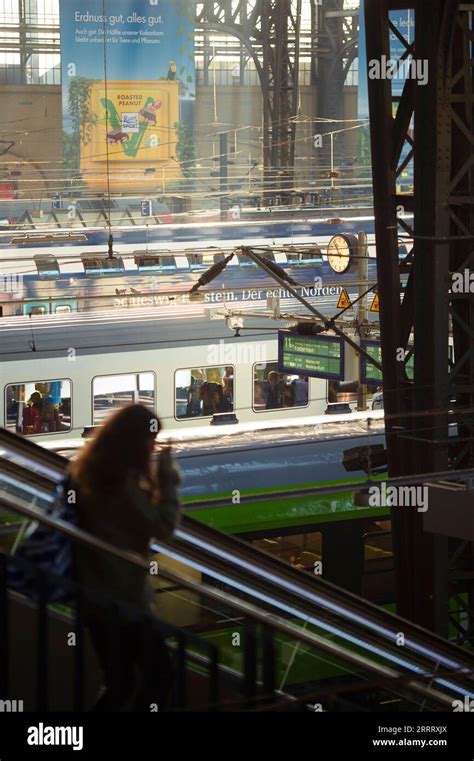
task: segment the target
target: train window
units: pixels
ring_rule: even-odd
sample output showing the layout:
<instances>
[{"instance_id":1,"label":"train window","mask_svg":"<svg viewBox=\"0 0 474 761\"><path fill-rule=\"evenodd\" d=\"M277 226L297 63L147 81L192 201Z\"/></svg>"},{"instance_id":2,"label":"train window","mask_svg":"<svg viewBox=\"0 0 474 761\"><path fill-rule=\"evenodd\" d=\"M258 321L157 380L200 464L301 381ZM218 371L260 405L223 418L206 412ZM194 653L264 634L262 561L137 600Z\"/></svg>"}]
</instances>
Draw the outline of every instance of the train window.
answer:
<instances>
[{"instance_id":1,"label":"train window","mask_svg":"<svg viewBox=\"0 0 474 761\"><path fill-rule=\"evenodd\" d=\"M176 264L173 256L169 255L171 256L162 256L160 262L160 269L163 270L176 270Z\"/></svg>"},{"instance_id":2,"label":"train window","mask_svg":"<svg viewBox=\"0 0 474 761\"><path fill-rule=\"evenodd\" d=\"M308 378L304 376L284 374L278 372L278 362L254 364L254 385L253 408L255 412L266 411L279 408L292 407L303 407L308 405L308 393L309 383Z\"/></svg>"},{"instance_id":3,"label":"train window","mask_svg":"<svg viewBox=\"0 0 474 761\"><path fill-rule=\"evenodd\" d=\"M240 255L237 257L239 264L240 267L255 267L257 266L254 261L252 261L248 256L242 255Z\"/></svg>"},{"instance_id":4,"label":"train window","mask_svg":"<svg viewBox=\"0 0 474 761\"><path fill-rule=\"evenodd\" d=\"M316 565L322 562L323 544L322 532L310 532L297 535L289 535L277 537L269 537L251 541L252 545L263 551L276 557L280 557L301 570L309 570L313 572L320 572L320 566Z\"/></svg>"},{"instance_id":5,"label":"train window","mask_svg":"<svg viewBox=\"0 0 474 761\"><path fill-rule=\"evenodd\" d=\"M81 257L84 269L86 275L111 274L124 272L124 266L122 258L115 256L111 257L99 255L100 256L82 255Z\"/></svg>"},{"instance_id":6,"label":"train window","mask_svg":"<svg viewBox=\"0 0 474 761\"><path fill-rule=\"evenodd\" d=\"M174 257L168 253L167 255L163 254L159 254L138 254L134 257L136 265L141 272L145 271L164 270L176 270L176 263Z\"/></svg>"},{"instance_id":7,"label":"train window","mask_svg":"<svg viewBox=\"0 0 474 761\"><path fill-rule=\"evenodd\" d=\"M160 267L160 258L158 255L154 256L144 254L146 255L135 255L134 259L139 271L146 271L155 270Z\"/></svg>"},{"instance_id":8,"label":"train window","mask_svg":"<svg viewBox=\"0 0 474 761\"><path fill-rule=\"evenodd\" d=\"M177 370L175 374L175 407L177 419L182 419L211 416L215 413L234 411L234 368L230 366L220 366L222 367L200 368Z\"/></svg>"},{"instance_id":9,"label":"train window","mask_svg":"<svg viewBox=\"0 0 474 761\"><path fill-rule=\"evenodd\" d=\"M25 314L30 315L43 315L49 313L49 306L44 305L32 304L27 304L25 307Z\"/></svg>"},{"instance_id":10,"label":"train window","mask_svg":"<svg viewBox=\"0 0 474 761\"><path fill-rule=\"evenodd\" d=\"M192 254L187 254L188 259L191 269L191 270L198 269L202 269L204 265L203 258L203 254L194 253L190 253Z\"/></svg>"},{"instance_id":11,"label":"train window","mask_svg":"<svg viewBox=\"0 0 474 761\"><path fill-rule=\"evenodd\" d=\"M20 435L34 435L58 432L65 432L71 430L71 382L67 380L53 380L13 384L6 386L5 392L6 408L6 428Z\"/></svg>"},{"instance_id":12,"label":"train window","mask_svg":"<svg viewBox=\"0 0 474 761\"><path fill-rule=\"evenodd\" d=\"M295 266L300 265L316 264L321 265L323 264L323 258L321 249L317 246L312 246L301 252L289 252L288 255L289 262Z\"/></svg>"},{"instance_id":13,"label":"train window","mask_svg":"<svg viewBox=\"0 0 474 761\"><path fill-rule=\"evenodd\" d=\"M63 305L56 305L54 309L55 314L67 313L71 313L72 309L71 305L65 304Z\"/></svg>"},{"instance_id":14,"label":"train window","mask_svg":"<svg viewBox=\"0 0 474 761\"><path fill-rule=\"evenodd\" d=\"M46 256L35 256L34 259L38 274L40 277L54 277L59 276L60 272L59 268L59 264L54 256Z\"/></svg>"},{"instance_id":15,"label":"train window","mask_svg":"<svg viewBox=\"0 0 474 761\"><path fill-rule=\"evenodd\" d=\"M92 384L93 400L93 425L101 425L109 415L119 408L132 403L141 403L154 411L155 405L155 377L153 372L142 372L129 374L95 377Z\"/></svg>"}]
</instances>

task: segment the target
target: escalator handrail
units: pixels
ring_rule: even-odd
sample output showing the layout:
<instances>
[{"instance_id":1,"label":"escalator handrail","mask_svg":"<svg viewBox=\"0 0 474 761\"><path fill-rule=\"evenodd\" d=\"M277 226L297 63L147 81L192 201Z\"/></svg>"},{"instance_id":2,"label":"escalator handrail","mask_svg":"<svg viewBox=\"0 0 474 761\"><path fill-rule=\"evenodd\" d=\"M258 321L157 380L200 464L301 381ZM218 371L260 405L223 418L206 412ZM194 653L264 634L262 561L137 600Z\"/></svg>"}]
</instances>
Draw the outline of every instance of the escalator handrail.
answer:
<instances>
[{"instance_id":1,"label":"escalator handrail","mask_svg":"<svg viewBox=\"0 0 474 761\"><path fill-rule=\"evenodd\" d=\"M283 593L278 594L279 580L275 577L272 592L274 598L272 602L255 572L247 581L251 581L251 595L265 604L270 604L306 624L311 624L380 657L397 664L408 671L429 672L436 673L440 665L440 661L444 660L442 667L452 675L449 686L445 679L445 685L455 692L463 695L472 690L459 683L459 679L474 675L473 661L466 664L466 659L459 659L459 663L453 662L448 643L448 652L451 656L451 662L440 654L420 653L421 648L409 647L407 641L402 653L397 636L401 628L400 622L398 630L394 630L391 637L386 634L377 640L373 633L366 632L367 619L357 629L353 622L343 618L342 623L334 622L329 618L321 615L321 610L311 610L307 603L305 607L300 597L296 598L289 595L286 599ZM192 552L192 547L187 547L186 562L190 563L190 557L193 558L194 568L205 573L205 562L209 575L230 586L239 587L238 575L231 577L224 567L216 566L215 559L208 557L205 552L199 551ZM185 562L184 554L180 555L178 551L183 543L181 543L175 552L175 559ZM154 542L152 549L160 552L162 547ZM327 614L327 610L321 605L322 610Z\"/></svg>"},{"instance_id":2,"label":"escalator handrail","mask_svg":"<svg viewBox=\"0 0 474 761\"><path fill-rule=\"evenodd\" d=\"M259 568L255 562L255 555L262 565L264 558L267 565L273 563L278 563L278 572L287 574L295 571L293 569L287 568L284 564L271 557L259 552L240 541L218 533L219 545L220 548L223 542L231 542L235 545L235 541L239 542L239 560L243 551L253 553L252 571L254 575ZM35 452L37 461L41 461L49 458L50 453L46 452L47 458L43 457L46 451L34 443L21 439L10 432L6 432L9 445L12 449L29 452L31 450ZM340 599L341 595L349 599L352 606L356 605L366 609L370 606L372 614L376 614L376 617L380 619L381 610L370 603L363 601L359 598L334 586L323 580L318 580L323 583L319 585L321 589L324 584L327 587L326 592L330 591L334 595ZM450 643L445 643L442 639L437 637L416 626L410 622L403 622L410 628L420 634L426 639L427 636L435 639L437 645L443 645L443 650L450 649L457 647ZM193 521L194 529L203 534L207 532L211 534L214 530L196 521L186 518L184 523ZM64 472L67 461L59 455L54 454L53 459L59 471L60 466ZM382 619L390 618L393 622L402 620L392 614L384 611ZM298 580L301 586L305 583L307 586L309 580L307 578L303 580L303 576L300 573ZM25 472L28 479L36 480L35 476L32 472L25 469ZM460 651L458 655L466 656L460 648L455 648ZM20 470L22 470L21 466L15 465ZM272 573L275 574L275 569L272 569ZM271 578L266 581L272 582Z\"/></svg>"},{"instance_id":3,"label":"escalator handrail","mask_svg":"<svg viewBox=\"0 0 474 761\"><path fill-rule=\"evenodd\" d=\"M280 588L281 580L289 580L300 587L303 599L308 602L307 595L315 592L314 580L311 576L287 565L284 561L262 552L255 556L255 549L237 538L222 534L211 527L185 515L177 537L186 532L186 539L192 541L193 533L199 541L205 538L210 544L214 543L219 554L224 548L230 551L233 547L239 565L245 558L252 567L252 573L255 577L262 567L275 578L276 589ZM377 606L373 603L331 583L324 579L318 578L318 592L325 597L328 605L345 605L347 609L346 613L352 619L356 616L369 616L378 626L394 626L394 632L399 633L402 623L406 641L408 633L412 637L420 637L424 643L429 642L434 647L438 647L441 652L456 653L456 657L472 665L472 656L455 644L443 640L440 636Z\"/></svg>"},{"instance_id":4,"label":"escalator handrail","mask_svg":"<svg viewBox=\"0 0 474 761\"><path fill-rule=\"evenodd\" d=\"M208 552L206 556L200 551L198 558L192 551L190 540L185 557L179 559L189 564L193 562L199 566L199 570L211 576L215 574L217 578L223 578L223 572L221 568L215 564L215 557L210 557ZM391 642L392 652L387 652L387 644L384 653L376 642L370 643L365 633L364 643L367 650L372 650L382 655L386 661L398 663L409 671L422 672L429 672L431 668L425 664L422 668L419 664L409 663L406 659L403 662L398 655L394 646L394 642ZM35 482L38 493L41 486L44 490L43 497L47 497L49 493L50 482L28 471L25 473L23 467L15 463L7 462L8 470L18 478L22 484L25 480L29 482ZM267 592L265 592L264 601L270 604L281 614L282 610L287 614L289 611L288 606L283 603L281 596L278 600L270 598ZM241 590L251 594L255 600L259 598L257 587L254 576L249 580L243 580L247 585L246 590ZM238 581L234 574L225 579L226 583L236 588ZM239 541L239 550L252 554L252 549L245 544ZM309 613L302 610L299 615L307 620ZM349 636L348 632L339 630L342 639ZM166 553L167 549L166 545L163 547L154 546L156 550L160 550ZM272 574L271 578L267 580L272 584L275 579L275 574ZM107 549L107 543L98 545L101 549ZM198 530L202 528L200 523L193 522ZM222 541L225 537L219 535L218 539ZM54 520L50 517L51 525L54 525ZM290 608L291 612L296 612L295 608ZM324 628L321 618L319 624ZM286 567L280 564L281 567L286 571ZM74 527L72 527L72 535L74 535ZM35 511L34 518L39 514ZM71 532L71 527L65 530ZM251 568L255 569L254 563ZM204 564L204 557L207 558ZM148 564L144 566L148 569Z\"/></svg>"},{"instance_id":5,"label":"escalator handrail","mask_svg":"<svg viewBox=\"0 0 474 761\"><path fill-rule=\"evenodd\" d=\"M159 573L164 578L201 596L208 597L238 613L270 627L298 642L314 647L355 666L376 674L383 679L404 680L405 675L344 648L340 644L329 641L312 632L293 625L273 614L268 614L250 603L235 598L227 593L175 573L168 568ZM68 535L82 543L109 553L145 570L149 570L149 561L137 554L114 546L77 527L59 519L48 516L30 507L18 498L0 496L0 506L12 510ZM452 705L452 697L413 679L406 685L412 690L444 705ZM164 546L170 550L169 545ZM427 674L421 675L426 678Z\"/></svg>"},{"instance_id":6,"label":"escalator handrail","mask_svg":"<svg viewBox=\"0 0 474 761\"><path fill-rule=\"evenodd\" d=\"M382 611L374 605L321 579L318 588L319 599L318 604L323 607L330 608L333 615L337 604L337 614L344 617L353 623L358 618L358 624L376 631L378 635L382 635L392 646L400 629L400 618L386 611ZM281 591L281 579L287 580L290 574L295 575L294 569L289 568L277 559L259 552L234 537L229 537L185 516L184 527L188 523L194 523L194 533L200 534L202 540L202 535L215 533L216 537L214 554L222 554L222 544L230 544L235 554L234 565L242 565L242 555L248 555L253 576L265 574L266 569L271 568L271 574L267 573L266 583L273 585L275 598ZM432 659L436 666L441 662L452 667L464 668L461 663L454 664L447 661L445 653L452 655L452 650L457 649L457 660L466 662L466 654L453 643L448 643L407 621L404 625L404 634L409 629L412 637L417 635L423 639L423 643L412 642L412 650L421 651L424 658ZM17 474L20 479L25 477L37 487L45 484L45 478L16 463L6 461L3 468ZM10 448L26 451L32 450L38 455L37 460L42 461L44 450L33 442L25 441L7 431ZM309 579L297 573L299 590L295 590L295 583L292 578L292 589L285 591L298 594L308 604L308 594L314 598L314 580L309 586ZM426 653L426 643L427 638L436 645L441 653ZM60 455L54 455L55 464L64 471L66 461ZM341 597L345 597L348 604L344 611L341 607ZM391 626L395 627L390 631L382 631L381 627ZM238 552L235 551L235 542L239 543ZM184 533L188 540L191 535Z\"/></svg>"}]
</instances>

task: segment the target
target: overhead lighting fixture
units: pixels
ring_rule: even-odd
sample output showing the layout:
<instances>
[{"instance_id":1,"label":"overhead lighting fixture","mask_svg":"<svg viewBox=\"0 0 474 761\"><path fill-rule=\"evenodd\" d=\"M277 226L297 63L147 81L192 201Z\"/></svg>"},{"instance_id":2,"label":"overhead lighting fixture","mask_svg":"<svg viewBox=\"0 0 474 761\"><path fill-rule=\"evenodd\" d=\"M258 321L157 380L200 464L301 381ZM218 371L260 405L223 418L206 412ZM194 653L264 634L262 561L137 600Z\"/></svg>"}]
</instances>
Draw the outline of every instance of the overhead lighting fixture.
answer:
<instances>
[{"instance_id":1,"label":"overhead lighting fixture","mask_svg":"<svg viewBox=\"0 0 474 761\"><path fill-rule=\"evenodd\" d=\"M82 242L87 241L87 236L82 233L68 233L67 232L54 234L48 233L41 233L25 234L13 237L9 242L13 245L36 244L47 243L76 242Z\"/></svg>"}]
</instances>

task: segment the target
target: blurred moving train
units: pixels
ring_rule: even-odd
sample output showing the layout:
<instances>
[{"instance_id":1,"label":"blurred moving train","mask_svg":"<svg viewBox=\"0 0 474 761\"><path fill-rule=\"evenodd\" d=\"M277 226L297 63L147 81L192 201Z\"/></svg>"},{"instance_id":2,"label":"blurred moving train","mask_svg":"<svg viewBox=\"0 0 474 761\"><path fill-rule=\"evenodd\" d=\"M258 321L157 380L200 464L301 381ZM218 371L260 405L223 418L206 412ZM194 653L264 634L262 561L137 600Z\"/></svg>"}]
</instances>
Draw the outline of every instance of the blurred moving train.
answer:
<instances>
[{"instance_id":1,"label":"blurred moving train","mask_svg":"<svg viewBox=\"0 0 474 761\"><path fill-rule=\"evenodd\" d=\"M174 250L183 248L182 244L190 243L202 245L220 244L230 241L240 245L245 241L251 241L254 245L281 241L288 245L295 241L311 243L317 237L330 237L339 232L352 233L363 231L369 235L374 233L374 215L327 216L328 209L323 217L299 217L283 218L277 215L274 220L242 220L180 224L134 224L112 228L114 243L121 254L125 251L131 252L137 245L158 244ZM33 246L39 247L39 251L53 247L72 247L76 250L82 246L106 246L110 230L108 226L102 222L101 226L72 226L68 228L49 227L38 230L12 231L4 231L0 233L0 250L15 248L25 250ZM408 221L412 219L412 214L401 213L398 219Z\"/></svg>"},{"instance_id":2,"label":"blurred moving train","mask_svg":"<svg viewBox=\"0 0 474 761\"><path fill-rule=\"evenodd\" d=\"M325 257L327 243L336 234L354 234L359 231L367 232L369 247L369 280L372 284L376 279L374 217L355 217L347 219L266 222L259 224L246 222L199 225L168 225L114 230L113 254L107 249L107 233L104 229L31 232L15 235L0 234L0 304L3 315L66 313L91 309L99 305L97 300L88 302L88 298L100 299L100 307L117 306L117 296L137 296L141 305L162 303L152 296L162 291L186 292L202 273L247 241L255 247L267 247L266 256L291 273L300 285L312 285L319 277L325 284L333 285L335 280L342 285L357 282L357 268L353 267L343 274L334 274ZM213 284L213 288L248 289L271 284L271 280L240 251ZM407 256L407 246L400 245L400 257ZM196 245L184 247L195 239Z\"/></svg>"},{"instance_id":3,"label":"blurred moving train","mask_svg":"<svg viewBox=\"0 0 474 761\"><path fill-rule=\"evenodd\" d=\"M192 224L222 221L222 211L217 200L217 207L211 196L202 200L203 208L190 210L184 197L175 197L170 203L152 198L144 199L133 197L78 197L71 195L54 194L51 198L24 199L16 198L16 191L8 184L2 188L0 182L0 229L20 230L43 225L69 228L72 216L81 226L93 226L99 221L110 220L112 225L128 224L132 221L141 224L146 220L158 224ZM359 190L370 191L372 186L368 184L361 188L347 188L343 194L335 191L318 195L319 203L315 204L314 193L312 203L305 193L298 203L296 192L291 204L277 203L277 199L264 199L255 197L251 206L248 198L235 198L225 211L228 220L267 221L279 217L283 219L314 217L318 215L338 214L365 215L373 212L371 191L361 195Z\"/></svg>"}]
</instances>

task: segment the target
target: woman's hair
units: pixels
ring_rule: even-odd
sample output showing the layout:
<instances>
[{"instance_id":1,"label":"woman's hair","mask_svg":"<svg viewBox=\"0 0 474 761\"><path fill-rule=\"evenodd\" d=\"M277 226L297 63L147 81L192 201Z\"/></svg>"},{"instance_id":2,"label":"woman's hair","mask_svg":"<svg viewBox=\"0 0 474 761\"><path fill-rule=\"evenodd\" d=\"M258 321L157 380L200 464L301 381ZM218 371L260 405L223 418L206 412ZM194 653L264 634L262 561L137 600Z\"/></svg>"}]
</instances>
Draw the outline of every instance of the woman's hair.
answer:
<instances>
[{"instance_id":1,"label":"woman's hair","mask_svg":"<svg viewBox=\"0 0 474 761\"><path fill-rule=\"evenodd\" d=\"M90 443L86 444L78 457L70 466L70 470L84 493L115 493L120 490L130 473L137 473L149 477L151 457L150 442L154 440L161 427L159 418L145 406L138 404L132 404L122 408L112 415L98 431Z\"/></svg>"}]
</instances>

